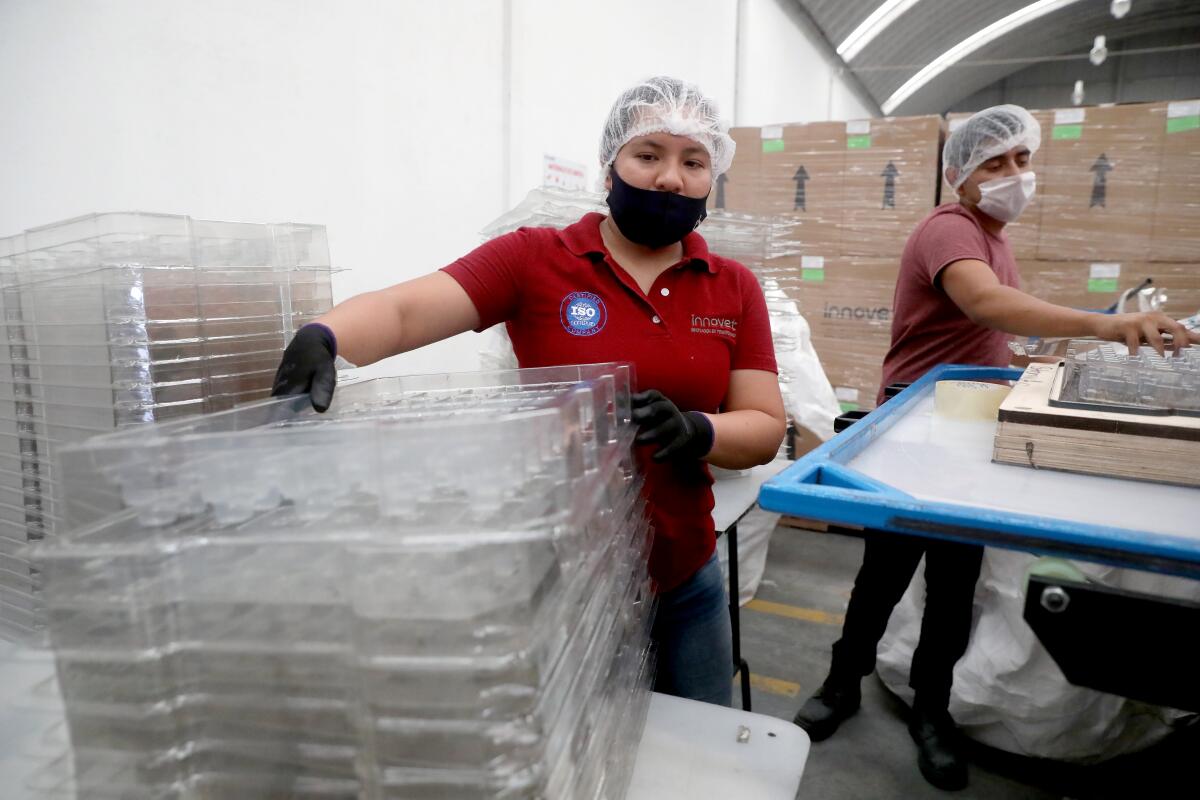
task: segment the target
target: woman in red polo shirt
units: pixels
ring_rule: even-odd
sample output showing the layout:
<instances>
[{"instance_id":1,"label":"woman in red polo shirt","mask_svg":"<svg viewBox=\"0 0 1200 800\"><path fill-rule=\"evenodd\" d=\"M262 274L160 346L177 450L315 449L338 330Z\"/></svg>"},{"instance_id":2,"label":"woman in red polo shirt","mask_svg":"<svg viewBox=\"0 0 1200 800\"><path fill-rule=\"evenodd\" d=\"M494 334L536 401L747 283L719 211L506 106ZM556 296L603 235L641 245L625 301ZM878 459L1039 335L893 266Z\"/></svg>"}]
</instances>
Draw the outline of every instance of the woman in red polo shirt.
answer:
<instances>
[{"instance_id":1,"label":"woman in red polo shirt","mask_svg":"<svg viewBox=\"0 0 1200 800\"><path fill-rule=\"evenodd\" d=\"M710 475L706 463L737 470L770 461L786 430L765 302L755 278L744 266L711 253L696 228L705 216L705 200L717 176L728 168L735 150L714 104L693 85L659 76L631 87L617 99L606 123L599 150L611 215L589 214L565 229L525 228L490 241L441 270L389 288L353 297L298 332L283 355L273 394L311 393L314 408L325 411L333 395L336 354L362 366L460 333L506 323L520 367L632 361L640 390L634 397L638 460L646 478L644 495L656 533L649 566L661 599L653 636L658 646L658 691L725 705L731 701L732 652L726 594L715 552Z\"/></svg>"}]
</instances>

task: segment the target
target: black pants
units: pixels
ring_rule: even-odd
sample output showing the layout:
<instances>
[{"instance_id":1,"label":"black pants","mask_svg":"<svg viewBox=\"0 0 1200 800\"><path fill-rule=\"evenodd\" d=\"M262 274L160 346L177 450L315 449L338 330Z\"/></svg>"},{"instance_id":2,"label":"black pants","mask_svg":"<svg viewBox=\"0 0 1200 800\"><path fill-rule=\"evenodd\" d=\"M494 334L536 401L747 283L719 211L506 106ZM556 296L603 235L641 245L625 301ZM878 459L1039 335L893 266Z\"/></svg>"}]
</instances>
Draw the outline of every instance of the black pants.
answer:
<instances>
[{"instance_id":1,"label":"black pants","mask_svg":"<svg viewBox=\"0 0 1200 800\"><path fill-rule=\"evenodd\" d=\"M855 581L840 640L833 645L832 677L852 680L871 673L875 666L877 645L885 630L892 611L908 587L923 554L926 559L926 598L919 642L911 667L910 684L922 706L931 709L945 709L948 705L954 665L965 652L971 629L974 590L980 570L983 551L981 546L881 532L867 532L864 559Z\"/></svg>"}]
</instances>

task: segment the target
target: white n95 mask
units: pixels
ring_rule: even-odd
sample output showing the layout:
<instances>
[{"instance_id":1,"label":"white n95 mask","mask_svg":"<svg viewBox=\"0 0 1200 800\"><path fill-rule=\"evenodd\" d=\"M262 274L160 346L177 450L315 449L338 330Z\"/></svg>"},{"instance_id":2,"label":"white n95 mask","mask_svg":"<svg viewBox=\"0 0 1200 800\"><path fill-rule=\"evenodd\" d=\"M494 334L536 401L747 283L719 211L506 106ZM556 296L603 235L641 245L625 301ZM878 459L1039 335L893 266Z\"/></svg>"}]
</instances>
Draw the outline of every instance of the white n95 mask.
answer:
<instances>
[{"instance_id":1,"label":"white n95 mask","mask_svg":"<svg viewBox=\"0 0 1200 800\"><path fill-rule=\"evenodd\" d=\"M980 211L997 220L1008 223L1016 221L1035 194L1036 188L1036 175L1033 171L991 180L978 184L982 197L977 205Z\"/></svg>"}]
</instances>

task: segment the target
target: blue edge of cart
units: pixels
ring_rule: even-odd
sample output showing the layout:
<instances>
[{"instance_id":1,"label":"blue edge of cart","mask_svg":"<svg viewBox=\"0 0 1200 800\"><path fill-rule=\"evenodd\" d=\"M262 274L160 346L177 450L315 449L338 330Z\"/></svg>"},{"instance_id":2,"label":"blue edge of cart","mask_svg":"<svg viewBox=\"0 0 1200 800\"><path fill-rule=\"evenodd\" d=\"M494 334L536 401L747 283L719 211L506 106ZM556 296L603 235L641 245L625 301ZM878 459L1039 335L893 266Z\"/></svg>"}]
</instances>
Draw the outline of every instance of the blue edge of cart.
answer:
<instances>
[{"instance_id":1,"label":"blue edge of cart","mask_svg":"<svg viewBox=\"0 0 1200 800\"><path fill-rule=\"evenodd\" d=\"M765 483L760 490L759 503L764 509L832 524L976 543L1190 577L1200 579L1200 537L1189 538L1152 532L1096 525L948 503L921 500L844 466L906 413L915 402L941 380L1017 380L1023 370L959 365L940 365L869 414ZM1200 495L1197 491L1197 524L1200 528Z\"/></svg>"}]
</instances>

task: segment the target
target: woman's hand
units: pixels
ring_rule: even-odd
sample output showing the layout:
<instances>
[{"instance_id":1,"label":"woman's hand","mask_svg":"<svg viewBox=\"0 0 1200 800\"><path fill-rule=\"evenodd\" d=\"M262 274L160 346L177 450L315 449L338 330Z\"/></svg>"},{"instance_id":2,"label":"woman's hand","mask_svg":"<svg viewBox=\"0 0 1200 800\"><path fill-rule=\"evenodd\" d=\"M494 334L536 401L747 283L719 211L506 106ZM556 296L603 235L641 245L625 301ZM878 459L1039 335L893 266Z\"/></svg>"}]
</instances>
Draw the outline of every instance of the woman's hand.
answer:
<instances>
[{"instance_id":1,"label":"woman's hand","mask_svg":"<svg viewBox=\"0 0 1200 800\"><path fill-rule=\"evenodd\" d=\"M673 402L656 389L632 394L632 420L640 429L635 439L636 444L659 446L658 450L652 456L653 460L660 462L670 459L701 459L711 450L714 439L713 427L705 414L695 411L681 412Z\"/></svg>"},{"instance_id":2,"label":"woman's hand","mask_svg":"<svg viewBox=\"0 0 1200 800\"><path fill-rule=\"evenodd\" d=\"M309 393L313 408L320 413L326 411L331 403L337 377L335 362L337 347L333 332L323 324L311 323L300 328L285 350L274 379L271 396L286 396Z\"/></svg>"}]
</instances>

